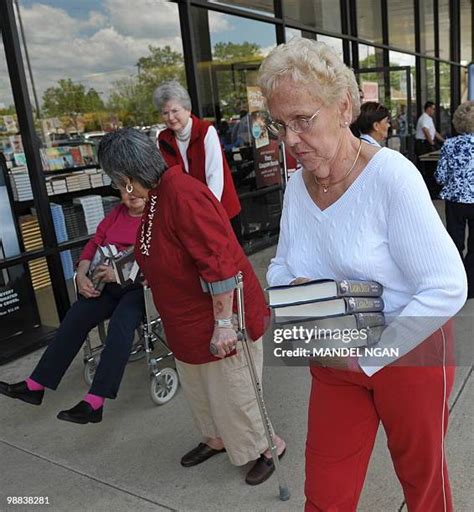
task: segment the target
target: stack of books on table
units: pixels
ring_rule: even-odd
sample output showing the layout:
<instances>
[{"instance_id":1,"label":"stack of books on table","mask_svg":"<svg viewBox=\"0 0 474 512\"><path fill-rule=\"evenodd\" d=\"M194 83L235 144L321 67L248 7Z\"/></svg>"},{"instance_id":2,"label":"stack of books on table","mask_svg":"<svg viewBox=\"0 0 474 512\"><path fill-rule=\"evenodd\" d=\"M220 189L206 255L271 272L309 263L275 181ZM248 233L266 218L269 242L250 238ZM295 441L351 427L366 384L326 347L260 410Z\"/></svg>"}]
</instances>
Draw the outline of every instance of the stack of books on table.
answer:
<instances>
[{"instance_id":1,"label":"stack of books on table","mask_svg":"<svg viewBox=\"0 0 474 512\"><path fill-rule=\"evenodd\" d=\"M372 281L342 280L319 279L310 281L299 285L277 286L267 288L270 306L274 313L274 320L276 324L311 325L328 332L334 331L351 330L359 331L364 330L369 333L368 344L376 343L379 339L385 325L385 320L383 312L384 304L382 297L383 288L379 283Z\"/></svg>"}]
</instances>

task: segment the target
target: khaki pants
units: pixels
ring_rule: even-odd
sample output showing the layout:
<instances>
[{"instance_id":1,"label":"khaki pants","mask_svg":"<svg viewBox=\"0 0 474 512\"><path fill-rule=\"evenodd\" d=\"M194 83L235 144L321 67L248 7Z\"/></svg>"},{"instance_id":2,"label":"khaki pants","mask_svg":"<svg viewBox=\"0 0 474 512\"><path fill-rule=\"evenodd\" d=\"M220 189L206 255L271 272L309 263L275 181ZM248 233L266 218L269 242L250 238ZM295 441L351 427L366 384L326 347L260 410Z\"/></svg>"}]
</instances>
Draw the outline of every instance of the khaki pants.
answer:
<instances>
[{"instance_id":1,"label":"khaki pants","mask_svg":"<svg viewBox=\"0 0 474 512\"><path fill-rule=\"evenodd\" d=\"M268 447L255 394L241 341L237 345L237 354L219 361L197 365L189 364L176 360L176 365L181 384L192 412L196 424L203 437L212 438L220 437L224 444L231 463L240 466L258 458ZM262 377L263 357L262 339L255 342L249 342L260 382Z\"/></svg>"}]
</instances>

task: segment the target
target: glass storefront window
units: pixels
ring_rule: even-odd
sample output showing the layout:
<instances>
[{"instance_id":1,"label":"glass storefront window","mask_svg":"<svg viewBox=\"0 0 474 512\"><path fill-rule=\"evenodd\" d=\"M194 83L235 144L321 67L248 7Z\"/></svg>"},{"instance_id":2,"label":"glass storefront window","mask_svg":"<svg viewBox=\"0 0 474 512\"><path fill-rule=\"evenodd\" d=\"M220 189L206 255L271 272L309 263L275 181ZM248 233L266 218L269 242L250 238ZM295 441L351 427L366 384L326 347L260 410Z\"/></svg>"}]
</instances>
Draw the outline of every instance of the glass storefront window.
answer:
<instances>
[{"instance_id":1,"label":"glass storefront window","mask_svg":"<svg viewBox=\"0 0 474 512\"><path fill-rule=\"evenodd\" d=\"M263 99L257 86L257 72L263 57L276 45L274 25L227 15L219 15L219 24L214 23L208 10L194 7L192 13L196 38L195 45L198 50L198 86L204 116L214 122L220 136L242 204L241 217L245 243L248 249L278 232L281 209L281 160L279 144L269 135L265 124L266 114Z\"/></svg>"},{"instance_id":2,"label":"glass storefront window","mask_svg":"<svg viewBox=\"0 0 474 512\"><path fill-rule=\"evenodd\" d=\"M435 102L436 94L436 80L435 65L435 61L428 59L421 59L421 69L420 67L421 74L422 96L420 100L420 105L424 105L427 101L431 101Z\"/></svg>"},{"instance_id":3,"label":"glass storefront window","mask_svg":"<svg viewBox=\"0 0 474 512\"><path fill-rule=\"evenodd\" d=\"M384 103L385 99L385 87L384 76L382 72L369 72L357 73L356 76L360 87L364 94L364 101L376 101ZM383 68L383 52L381 49L366 45L359 44L359 69Z\"/></svg>"},{"instance_id":4,"label":"glass storefront window","mask_svg":"<svg viewBox=\"0 0 474 512\"><path fill-rule=\"evenodd\" d=\"M474 60L474 50L472 47L472 12L474 8L472 0L461 0L460 5L461 33L460 31L461 41L461 64L466 65Z\"/></svg>"},{"instance_id":5,"label":"glass storefront window","mask_svg":"<svg viewBox=\"0 0 474 512\"><path fill-rule=\"evenodd\" d=\"M383 43L382 30L382 21L381 0L357 0L356 4L357 8L357 25L358 37L375 43Z\"/></svg>"},{"instance_id":6,"label":"glass storefront window","mask_svg":"<svg viewBox=\"0 0 474 512\"><path fill-rule=\"evenodd\" d=\"M320 34L311 33L306 31L302 31L288 27L286 27L285 36L286 34L286 40L289 41L294 37L304 37L312 39L323 42L332 47L341 58L343 58L343 43L341 39L331 37Z\"/></svg>"},{"instance_id":7,"label":"glass storefront window","mask_svg":"<svg viewBox=\"0 0 474 512\"><path fill-rule=\"evenodd\" d=\"M420 32L420 49L421 53L431 56L435 56L434 29L434 4L433 0L424 0L419 2Z\"/></svg>"},{"instance_id":8,"label":"glass storefront window","mask_svg":"<svg viewBox=\"0 0 474 512\"><path fill-rule=\"evenodd\" d=\"M288 22L295 21L309 26L316 29L341 33L341 15L339 2L334 1L330 2L323 0L315 0L311 1L303 0L283 0L284 13L285 18Z\"/></svg>"},{"instance_id":9,"label":"glass storefront window","mask_svg":"<svg viewBox=\"0 0 474 512\"><path fill-rule=\"evenodd\" d=\"M250 13L255 13L272 16L274 15L274 4L273 0L209 0L210 3L223 5L233 7L244 11Z\"/></svg>"},{"instance_id":10,"label":"glass storefront window","mask_svg":"<svg viewBox=\"0 0 474 512\"><path fill-rule=\"evenodd\" d=\"M413 0L392 0L387 3L389 31L389 45L405 49L411 51L415 51L415 29L414 4Z\"/></svg>"},{"instance_id":11,"label":"glass storefront window","mask_svg":"<svg viewBox=\"0 0 474 512\"><path fill-rule=\"evenodd\" d=\"M443 136L451 134L451 65L440 61L439 82L440 80L440 103L438 107L439 111L440 124L439 131Z\"/></svg>"},{"instance_id":12,"label":"glass storefront window","mask_svg":"<svg viewBox=\"0 0 474 512\"><path fill-rule=\"evenodd\" d=\"M439 56L441 59L450 60L450 15L449 0L438 0L439 24Z\"/></svg>"}]
</instances>

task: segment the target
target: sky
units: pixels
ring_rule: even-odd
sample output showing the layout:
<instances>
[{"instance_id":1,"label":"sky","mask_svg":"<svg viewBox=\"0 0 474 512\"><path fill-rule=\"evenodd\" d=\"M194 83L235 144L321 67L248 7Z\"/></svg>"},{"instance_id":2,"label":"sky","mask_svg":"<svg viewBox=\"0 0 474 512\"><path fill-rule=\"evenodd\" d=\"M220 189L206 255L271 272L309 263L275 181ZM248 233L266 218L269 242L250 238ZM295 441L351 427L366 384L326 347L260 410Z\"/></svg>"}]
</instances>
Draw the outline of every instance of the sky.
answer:
<instances>
[{"instance_id":1,"label":"sky","mask_svg":"<svg viewBox=\"0 0 474 512\"><path fill-rule=\"evenodd\" d=\"M137 74L136 63L140 57L148 55L148 45L161 46L167 45L182 53L177 4L161 0L19 0L21 15L37 93L40 98L47 88L55 85L60 78L68 78L94 88L106 99L116 81ZM230 41L237 43L248 41L258 43L266 52L275 45L275 31L272 25L210 11L211 44ZM4 54L0 52L0 104L9 105L13 103Z\"/></svg>"}]
</instances>

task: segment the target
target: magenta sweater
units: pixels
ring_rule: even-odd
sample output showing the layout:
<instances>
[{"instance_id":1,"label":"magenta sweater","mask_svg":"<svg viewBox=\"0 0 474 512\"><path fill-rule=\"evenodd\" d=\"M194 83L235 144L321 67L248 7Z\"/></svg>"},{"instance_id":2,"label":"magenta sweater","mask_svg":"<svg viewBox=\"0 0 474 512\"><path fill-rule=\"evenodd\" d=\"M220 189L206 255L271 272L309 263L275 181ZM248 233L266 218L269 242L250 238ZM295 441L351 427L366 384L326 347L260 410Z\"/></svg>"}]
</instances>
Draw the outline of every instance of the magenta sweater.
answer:
<instances>
[{"instance_id":1,"label":"magenta sweater","mask_svg":"<svg viewBox=\"0 0 474 512\"><path fill-rule=\"evenodd\" d=\"M122 250L130 246L135 244L137 235L138 228L141 222L141 217L134 217L129 215L127 207L121 203L113 209L99 224L96 232L92 239L85 246L79 258L79 261L86 260L92 260L96 252L98 246L103 246L107 244L112 244L116 246L118 250Z\"/></svg>"}]
</instances>

